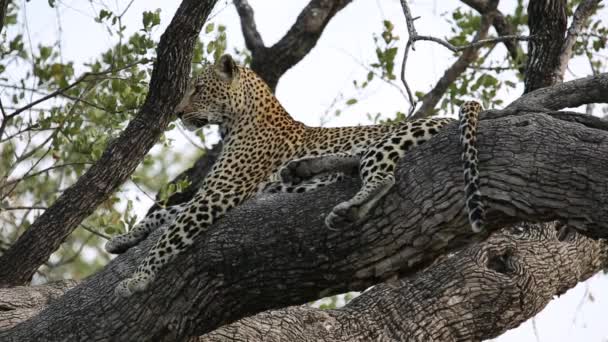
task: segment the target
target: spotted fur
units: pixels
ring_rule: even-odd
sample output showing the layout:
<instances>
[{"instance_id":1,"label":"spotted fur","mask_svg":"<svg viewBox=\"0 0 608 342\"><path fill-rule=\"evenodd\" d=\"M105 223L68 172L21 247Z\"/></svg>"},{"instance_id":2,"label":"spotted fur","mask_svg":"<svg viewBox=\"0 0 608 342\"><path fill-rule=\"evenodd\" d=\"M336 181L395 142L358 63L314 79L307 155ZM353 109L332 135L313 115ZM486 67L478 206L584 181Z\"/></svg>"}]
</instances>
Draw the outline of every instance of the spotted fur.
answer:
<instances>
[{"instance_id":1,"label":"spotted fur","mask_svg":"<svg viewBox=\"0 0 608 342\"><path fill-rule=\"evenodd\" d=\"M326 225L333 230L362 221L377 202L395 183L394 171L397 162L408 150L427 141L453 120L444 118L423 119L399 124L334 128L308 127L292 118L273 95L268 86L250 69L237 66L228 54L221 58L216 65L207 67L192 83L176 111L185 125L193 129L209 124L219 124L224 134L224 146L223 151L197 193L188 203L153 213L128 233L114 238L105 247L111 253L122 252L142 240L154 229L164 224L168 226L131 278L121 281L116 290L119 295L126 296L145 289L150 285L159 269L173 257L193 243L194 239L229 210L262 190L270 191L304 192L335 182L344 174L358 172L363 182L362 188L353 198L336 206L326 218ZM466 200L471 225L475 231L481 230L483 222L483 209L480 197L475 142L475 131L481 106L475 102L467 102L461 108L461 124Z\"/></svg>"}]
</instances>

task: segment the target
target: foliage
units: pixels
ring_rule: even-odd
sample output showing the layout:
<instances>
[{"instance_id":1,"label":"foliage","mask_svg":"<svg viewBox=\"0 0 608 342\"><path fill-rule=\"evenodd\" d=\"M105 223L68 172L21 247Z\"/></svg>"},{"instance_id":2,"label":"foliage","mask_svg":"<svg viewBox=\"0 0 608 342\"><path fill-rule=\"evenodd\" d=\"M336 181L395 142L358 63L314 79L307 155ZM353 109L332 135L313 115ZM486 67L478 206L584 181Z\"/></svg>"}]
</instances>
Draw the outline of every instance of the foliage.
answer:
<instances>
[{"instance_id":1,"label":"foliage","mask_svg":"<svg viewBox=\"0 0 608 342\"><path fill-rule=\"evenodd\" d=\"M0 131L0 247L6 248L69 186L75 182L101 155L108 143L119 134L143 103L146 93L157 43L156 32L161 24L160 9L142 13L141 28L130 35L123 21L126 9L119 13L108 8L100 9L93 22L106 28L114 46L83 66L63 59L60 42L50 45L29 46L23 27L17 20L18 7L12 1L0 42L0 83L4 89L0 97L5 113ZM181 191L188 183L184 181L170 186L165 185L175 171L170 170L173 165L188 165L195 156L172 152L172 140L166 136L178 134L179 128L173 125L136 171L131 180L97 209L39 271L39 281L68 278L82 278L107 263L108 257L102 249L108 235L124 232L138 221L132 200L122 195L135 188L144 196L158 192L161 205L172 193ZM204 63L223 53L226 48L225 26L210 23L196 48L193 62L195 71ZM29 103L52 93L58 94L29 109ZM49 6L61 6L61 3L49 2Z\"/></svg>"},{"instance_id":2,"label":"foliage","mask_svg":"<svg viewBox=\"0 0 608 342\"><path fill-rule=\"evenodd\" d=\"M469 66L449 87L436 108L434 113L454 114L464 100L472 98L479 99L486 108L500 108L506 104L502 101L507 90L520 92L522 76L519 71L525 64L525 53L520 50L516 58L512 58L501 43L485 45L479 52L480 57ZM400 65L405 41L395 33L395 24L388 20L383 20L380 34L374 34L372 38L376 46L376 60L361 63L366 70L364 77L352 81L356 95L334 106L334 115L339 115L347 108L352 107L359 102L358 98L365 97L365 90L375 82L384 82L401 90L403 86L395 73L395 64ZM586 58L594 73L605 72L608 58L599 51L605 49L608 38L608 28L598 16L591 16L591 23L587 25L582 37L576 40L573 58ZM442 15L450 25L451 35L444 39L456 46L465 46L473 40L481 24L481 18L477 12L469 8L460 8ZM512 13L506 14L506 21L515 29L515 34L527 35L527 16L524 6L523 0L517 0ZM393 114L383 113L367 113L368 120L375 123L391 123L407 119L407 107ZM429 88L422 88L414 82L412 86L418 101L422 100ZM572 15L580 0L568 2L568 16ZM437 49L445 48L433 42L418 42L417 44L435 44ZM440 33L434 32L417 32L423 35L434 35ZM405 93L401 91L404 98L404 103L408 103ZM595 13L605 6L600 3ZM411 64L409 68L417 68Z\"/></svg>"},{"instance_id":3,"label":"foliage","mask_svg":"<svg viewBox=\"0 0 608 342\"><path fill-rule=\"evenodd\" d=\"M102 7L90 21L107 30L112 47L84 65L63 58L61 41L48 45L31 46L25 26L17 14L24 9L11 2L0 39L0 98L4 111L0 134L0 251L10 245L65 189L76 181L100 156L109 142L117 136L141 106L145 98L159 34L163 24L160 10L144 11L136 31L123 23L130 4L119 10ZM146 197L164 204L169 196L187 186L187 180L167 186L171 176L189 165L195 156L175 152L172 137L181 132L179 125L173 124L126 184L91 215L40 271L41 279L80 278L89 274L107 262L108 257L101 249L107 236L125 231L138 221L134 200ZM451 84L439 103L437 111L453 113L462 100L468 98L479 98L486 107L501 107L504 92L509 89L519 90L520 78L519 69L525 64L523 51L512 59L501 43L484 46L477 60ZM404 109L395 113L368 113L368 120L375 122L389 123L406 119L407 102L399 76L406 32L403 24L386 19L379 23L378 33L361 39L372 39L376 47L373 60L361 62L364 71L353 82L354 96L337 96L332 106L334 115L358 106L373 84L387 83L404 95ZM225 25L210 22L205 27L195 47L192 68L195 75L204 64L212 61L231 49L245 65L252 61L248 51L229 45ZM608 29L602 21L592 16L589 24L574 46L575 58L586 58L594 73L606 70L605 52ZM480 24L480 16L469 8L442 14L452 29L445 39L455 45L463 45L474 39ZM518 34L527 34L526 19L523 0L518 0L511 13L505 15ZM418 100L429 90L411 79ZM64 3L48 0L48 7L62 8ZM568 10L570 16L580 1L571 1ZM50 94L56 95L33 106L33 102ZM438 35L442 32L419 32L426 35ZM138 195L134 198L126 197L134 190ZM204 142L203 131L196 134ZM436 44L429 41L416 44Z\"/></svg>"}]
</instances>

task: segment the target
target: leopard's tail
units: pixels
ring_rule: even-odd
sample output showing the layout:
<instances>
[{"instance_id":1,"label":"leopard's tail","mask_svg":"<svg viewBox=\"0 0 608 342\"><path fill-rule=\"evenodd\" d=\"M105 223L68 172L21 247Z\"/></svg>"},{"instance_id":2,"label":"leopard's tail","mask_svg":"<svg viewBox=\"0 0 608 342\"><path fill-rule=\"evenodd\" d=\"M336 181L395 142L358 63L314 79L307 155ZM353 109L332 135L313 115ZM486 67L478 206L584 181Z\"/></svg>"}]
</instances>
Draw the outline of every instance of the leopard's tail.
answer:
<instances>
[{"instance_id":1,"label":"leopard's tail","mask_svg":"<svg viewBox=\"0 0 608 342\"><path fill-rule=\"evenodd\" d=\"M481 194L479 182L478 161L478 152L476 146L476 133L480 114L482 110L482 106L477 101L467 101L460 106L459 121L460 141L462 149L462 153L461 157L463 164L465 191L465 202L471 227L474 232L479 232L483 230L485 218L485 209L481 199Z\"/></svg>"}]
</instances>

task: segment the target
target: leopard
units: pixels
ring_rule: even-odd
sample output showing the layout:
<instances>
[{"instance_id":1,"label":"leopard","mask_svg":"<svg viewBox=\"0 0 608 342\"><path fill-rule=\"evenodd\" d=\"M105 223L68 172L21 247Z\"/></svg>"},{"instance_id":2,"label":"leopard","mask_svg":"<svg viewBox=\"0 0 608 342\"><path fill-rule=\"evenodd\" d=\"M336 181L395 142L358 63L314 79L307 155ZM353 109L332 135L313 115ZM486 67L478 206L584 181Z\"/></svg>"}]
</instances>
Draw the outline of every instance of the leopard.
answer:
<instances>
[{"instance_id":1,"label":"leopard","mask_svg":"<svg viewBox=\"0 0 608 342\"><path fill-rule=\"evenodd\" d=\"M223 150L193 198L188 202L159 210L148 215L126 234L118 235L107 242L105 249L111 253L122 253L142 241L154 230L162 226L163 232L130 278L122 280L114 290L118 296L127 297L146 290L154 281L160 269L188 247L215 222L236 206L260 193L290 192L299 193L314 190L339 181L346 175L358 174L362 186L352 198L335 206L325 218L325 224L329 229L338 230L363 222L370 211L395 183L395 170L397 163L408 151L426 142L451 123L458 122L464 177L464 200L469 223L475 233L483 230L485 209L481 199L476 142L476 132L482 106L476 101L465 101L460 107L459 119L433 117L403 121L392 125L383 124L342 127L310 127L294 119L276 98L268 85L251 69L237 64L228 53L220 57L215 63L205 66L198 76L192 78L183 97L175 109L175 114L190 131L209 125L219 125L223 138Z\"/></svg>"}]
</instances>

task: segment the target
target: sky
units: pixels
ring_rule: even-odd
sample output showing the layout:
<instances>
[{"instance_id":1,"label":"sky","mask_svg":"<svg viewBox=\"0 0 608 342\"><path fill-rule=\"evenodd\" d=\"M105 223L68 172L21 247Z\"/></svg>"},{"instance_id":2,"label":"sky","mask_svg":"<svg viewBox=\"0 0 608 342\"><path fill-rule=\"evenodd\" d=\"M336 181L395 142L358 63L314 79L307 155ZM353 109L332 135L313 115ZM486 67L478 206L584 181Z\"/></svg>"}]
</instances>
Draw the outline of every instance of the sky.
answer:
<instances>
[{"instance_id":1,"label":"sky","mask_svg":"<svg viewBox=\"0 0 608 342\"><path fill-rule=\"evenodd\" d=\"M371 34L381 32L383 19L391 20L402 40L407 36L399 0L356 0L336 15L330 22L315 48L299 63L287 72L280 80L276 95L287 110L298 120L310 125L338 126L369 123L366 113L381 113L386 118L398 111L407 111L409 103L394 86L378 82L363 93L357 93L352 86L353 79L363 80L367 72L364 66L374 60L374 47ZM116 36L110 36L105 28L92 21L104 5L120 13L129 2L116 0L58 0L56 9L50 9L45 0L30 1L18 0L25 9L21 14L20 20L27 23L32 45L40 43L51 44L59 38L64 60L73 60L78 74L84 64L115 44ZM552 301L537 317L493 340L503 342L526 341L558 342L574 340L596 342L608 341L608 332L605 328L605 313L608 306L608 278L603 275L597 275ZM266 46L272 45L284 35L308 0L250 0L258 27ZM441 76L446 67L454 60L453 54L440 46L426 42L419 42L410 56L406 73L410 86L419 91L428 91ZM444 15L462 4L455 0L411 0L411 8L415 16L421 16L415 23L419 33L442 37L450 33ZM160 36L180 2L172 0L135 0L123 18L129 33L141 28L141 11L161 9L161 24L154 34ZM229 47L244 48L238 17L230 0L219 0L209 22L226 25ZM323 113L332 112L332 103L341 93L344 99L357 95L359 101L356 105L346 108L338 118ZM590 71L585 61L577 60L570 62L566 80L588 75ZM170 138L176 139L175 148L182 153L195 153L195 147L188 143L181 132L171 132ZM144 213L151 203L145 196L139 196L135 188L124 195L136 200L139 211ZM508 103L519 96L522 89L502 89L500 95ZM516 2L512 0L502 0L499 8L508 13ZM171 170L176 174L189 166L183 165ZM600 15L608 21L608 11L604 9ZM500 45L496 50L498 56L505 54ZM215 139L208 139L208 145Z\"/></svg>"}]
</instances>

